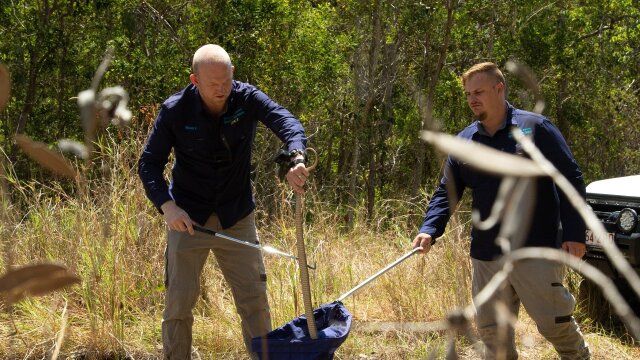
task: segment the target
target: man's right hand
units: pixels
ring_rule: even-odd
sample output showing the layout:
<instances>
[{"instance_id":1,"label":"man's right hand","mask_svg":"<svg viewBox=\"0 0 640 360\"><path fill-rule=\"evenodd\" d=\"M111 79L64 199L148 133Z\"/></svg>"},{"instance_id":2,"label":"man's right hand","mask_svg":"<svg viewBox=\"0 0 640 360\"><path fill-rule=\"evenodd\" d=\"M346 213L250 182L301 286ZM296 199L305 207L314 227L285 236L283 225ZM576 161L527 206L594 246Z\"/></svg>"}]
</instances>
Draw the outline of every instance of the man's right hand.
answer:
<instances>
[{"instance_id":1,"label":"man's right hand","mask_svg":"<svg viewBox=\"0 0 640 360\"><path fill-rule=\"evenodd\" d=\"M304 163L300 163L289 169L288 173L286 174L286 178L288 182L293 189L297 193L304 194L304 185L309 175L309 171L306 168ZM303 159L303 157L301 156L298 158Z\"/></svg>"},{"instance_id":2,"label":"man's right hand","mask_svg":"<svg viewBox=\"0 0 640 360\"><path fill-rule=\"evenodd\" d=\"M420 233L414 238L413 243L413 248L422 247L423 250L418 252L425 254L429 252L430 251L433 240L431 235L424 233Z\"/></svg>"},{"instance_id":3,"label":"man's right hand","mask_svg":"<svg viewBox=\"0 0 640 360\"><path fill-rule=\"evenodd\" d=\"M188 214L173 201L168 201L161 205L161 209L164 215L164 219L168 227L172 230L181 232L188 231L192 236L194 233L193 227L192 225L193 223Z\"/></svg>"}]
</instances>

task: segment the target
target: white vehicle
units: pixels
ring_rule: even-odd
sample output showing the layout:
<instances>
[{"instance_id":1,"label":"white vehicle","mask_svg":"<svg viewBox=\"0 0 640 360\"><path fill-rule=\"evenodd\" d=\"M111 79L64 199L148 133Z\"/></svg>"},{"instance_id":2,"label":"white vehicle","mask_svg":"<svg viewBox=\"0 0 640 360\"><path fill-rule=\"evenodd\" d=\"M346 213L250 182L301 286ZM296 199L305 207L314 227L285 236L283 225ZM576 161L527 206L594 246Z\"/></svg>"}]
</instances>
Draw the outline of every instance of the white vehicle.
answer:
<instances>
[{"instance_id":1,"label":"white vehicle","mask_svg":"<svg viewBox=\"0 0 640 360\"><path fill-rule=\"evenodd\" d=\"M594 181L587 186L587 202L603 224L609 234L609 238L613 240L632 266L640 273L640 231L638 217L640 210L640 175ZM601 244L591 231L587 230L586 237L587 251L586 260L597 267L606 274L615 279L620 278L605 255Z\"/></svg>"},{"instance_id":2,"label":"white vehicle","mask_svg":"<svg viewBox=\"0 0 640 360\"><path fill-rule=\"evenodd\" d=\"M636 175L595 181L589 184L586 189L587 202L600 220L608 233L609 239L613 240L631 266L640 274L640 229L638 217L640 213L640 175ZM626 281L612 265L608 257L604 252L600 239L594 237L591 231L587 229L586 234L587 253L584 258L588 263L595 266L615 282L619 290L637 315L640 315L640 298L635 294ZM623 329L617 317L612 316L611 308L604 298L598 287L586 280L581 283L580 294L583 309L592 319L617 332L614 328Z\"/></svg>"}]
</instances>

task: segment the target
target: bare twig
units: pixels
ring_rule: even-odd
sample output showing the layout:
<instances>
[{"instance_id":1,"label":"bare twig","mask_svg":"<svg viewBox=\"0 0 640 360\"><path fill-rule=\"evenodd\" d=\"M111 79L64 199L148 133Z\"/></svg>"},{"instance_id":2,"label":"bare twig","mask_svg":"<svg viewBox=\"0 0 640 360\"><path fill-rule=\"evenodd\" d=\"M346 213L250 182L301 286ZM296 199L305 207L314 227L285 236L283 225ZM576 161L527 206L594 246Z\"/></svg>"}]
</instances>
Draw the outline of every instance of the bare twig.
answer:
<instances>
[{"instance_id":1,"label":"bare twig","mask_svg":"<svg viewBox=\"0 0 640 360\"><path fill-rule=\"evenodd\" d=\"M554 1L554 2L547 4L534 12L519 26L522 27L528 22L535 17L541 12L557 3L557 1Z\"/></svg>"},{"instance_id":2,"label":"bare twig","mask_svg":"<svg viewBox=\"0 0 640 360\"><path fill-rule=\"evenodd\" d=\"M503 221L498 235L496 239L501 247L504 253L508 253L508 251L521 247L524 243L532 222L535 200L536 181L531 178L520 178L515 185L511 201L507 203Z\"/></svg>"},{"instance_id":3,"label":"bare twig","mask_svg":"<svg viewBox=\"0 0 640 360\"><path fill-rule=\"evenodd\" d=\"M429 131L421 131L421 138L427 142L432 144L439 150L455 158L464 162L465 164L484 172L500 176L531 177L546 175L544 171L534 162L525 158L512 155L472 141L468 141L446 134Z\"/></svg>"},{"instance_id":4,"label":"bare twig","mask_svg":"<svg viewBox=\"0 0 640 360\"><path fill-rule=\"evenodd\" d=\"M90 89L94 91L94 93L97 92L100 83L103 77L113 58L114 51L113 48L108 48L105 52L105 54L102 60L93 77Z\"/></svg>"},{"instance_id":5,"label":"bare twig","mask_svg":"<svg viewBox=\"0 0 640 360\"><path fill-rule=\"evenodd\" d=\"M513 269L514 263L527 259L544 259L561 263L575 270L598 285L617 313L623 320L633 335L640 336L640 320L635 316L633 311L619 292L611 279L610 279L595 267L563 251L550 248L527 247L516 250L506 255L502 259L504 264L501 270L497 272L481 291L474 297L473 303L460 310L455 310L451 313L456 314L467 321L471 321L475 314L475 309L485 305L499 290L507 279L508 275ZM479 349L475 348L473 349L480 354Z\"/></svg>"},{"instance_id":6,"label":"bare twig","mask_svg":"<svg viewBox=\"0 0 640 360\"><path fill-rule=\"evenodd\" d=\"M187 53L187 49L182 42L177 32L174 28L164 16L147 1L143 1L143 3L147 8L152 18L158 21L168 29L172 37L175 42L181 49L185 53Z\"/></svg>"},{"instance_id":7,"label":"bare twig","mask_svg":"<svg viewBox=\"0 0 640 360\"><path fill-rule=\"evenodd\" d=\"M563 251L549 248L536 248L532 247L517 250L507 256L507 261L515 262L526 259L535 258L545 259L562 263L583 275L585 277L592 281L600 287L604 295L609 301L615 311L627 325L631 333L636 337L640 337L640 320L635 315L633 311L619 291L613 281L603 273L595 267L586 262Z\"/></svg>"},{"instance_id":8,"label":"bare twig","mask_svg":"<svg viewBox=\"0 0 640 360\"><path fill-rule=\"evenodd\" d=\"M528 66L515 60L510 60L505 65L507 70L516 74L533 93L535 98L536 102L533 112L540 114L542 113L545 107L545 102L540 90L538 83L534 74Z\"/></svg>"},{"instance_id":9,"label":"bare twig","mask_svg":"<svg viewBox=\"0 0 640 360\"><path fill-rule=\"evenodd\" d=\"M67 303L65 300L65 304L62 312L62 316L60 329L55 343L55 348L51 358L51 360L55 360L58 358L62 344L64 340L65 332L66 332L68 315L67 310Z\"/></svg>"},{"instance_id":10,"label":"bare twig","mask_svg":"<svg viewBox=\"0 0 640 360\"><path fill-rule=\"evenodd\" d=\"M582 217L587 225L601 241L603 248L614 266L627 280L635 292L640 296L640 277L625 259L623 254L609 238L604 227L582 197L573 186L544 156L537 147L533 144L532 140L528 138L517 129L512 132L514 137L522 146L524 151L528 153L533 161L548 175L565 194L569 201Z\"/></svg>"},{"instance_id":11,"label":"bare twig","mask_svg":"<svg viewBox=\"0 0 640 360\"><path fill-rule=\"evenodd\" d=\"M487 230L495 226L503 217L508 203L512 197L514 188L517 180L512 176L507 176L502 179L496 199L493 204L491 214L484 220L482 221L480 213L477 209L472 209L472 213L471 213L473 224L478 230Z\"/></svg>"}]
</instances>

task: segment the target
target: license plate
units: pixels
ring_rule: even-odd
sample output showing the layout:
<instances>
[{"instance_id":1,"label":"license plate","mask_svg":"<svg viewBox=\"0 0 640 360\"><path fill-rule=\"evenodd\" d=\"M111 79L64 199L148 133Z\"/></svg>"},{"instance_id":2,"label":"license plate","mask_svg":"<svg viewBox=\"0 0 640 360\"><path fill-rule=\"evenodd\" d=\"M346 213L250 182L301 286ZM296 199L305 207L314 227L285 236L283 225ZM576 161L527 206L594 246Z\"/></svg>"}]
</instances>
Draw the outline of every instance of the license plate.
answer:
<instances>
[{"instance_id":1,"label":"license plate","mask_svg":"<svg viewBox=\"0 0 640 360\"><path fill-rule=\"evenodd\" d=\"M597 238L591 230L586 230L586 245L588 245L598 247L603 247L603 239L599 238ZM615 237L615 233L607 233L608 237L608 240L613 242Z\"/></svg>"}]
</instances>

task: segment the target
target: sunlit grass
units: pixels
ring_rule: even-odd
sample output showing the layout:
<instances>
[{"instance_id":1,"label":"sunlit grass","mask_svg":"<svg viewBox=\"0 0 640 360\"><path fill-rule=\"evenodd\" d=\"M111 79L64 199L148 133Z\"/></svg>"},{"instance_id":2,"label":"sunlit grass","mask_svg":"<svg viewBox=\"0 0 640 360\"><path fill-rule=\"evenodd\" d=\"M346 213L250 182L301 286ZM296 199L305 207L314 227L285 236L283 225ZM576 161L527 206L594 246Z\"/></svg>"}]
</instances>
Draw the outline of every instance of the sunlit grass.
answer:
<instances>
[{"instance_id":1,"label":"sunlit grass","mask_svg":"<svg viewBox=\"0 0 640 360\"><path fill-rule=\"evenodd\" d=\"M2 266L48 261L64 264L81 277L81 285L43 297L28 299L0 311L0 359L47 358L51 356L62 321L62 310L66 304L69 317L61 357L154 359L160 357L165 234L161 218L147 200L135 172L136 145L119 145L107 138L103 147L102 168L81 188L70 192L36 183L13 183L16 204L4 203L2 222ZM337 359L421 359L434 352L441 359L446 351L446 332L367 331L362 326L373 322L429 322L443 319L452 310L470 303L470 266L468 254L468 213L460 212L452 220L445 236L426 256L413 256L343 302L355 319L351 334L335 355ZM356 213L356 221L348 227L343 225L341 211L319 201L312 185L306 200L309 222L304 225L308 262L317 268L309 272L314 306L331 302L411 249L411 241L421 217L423 204L386 200L378 205L380 216L369 223L364 220L364 207ZM203 273L203 291L195 310L194 347L202 359L245 359L238 315L235 311L231 294L211 255ZM297 263L287 258L265 255L273 326L277 327L304 313ZM295 255L296 250L291 195L282 185L282 204L271 218L259 208L257 214L261 242ZM554 358L555 354L549 344L541 338L524 314L522 324L518 329L521 358ZM608 358L606 354L620 354L618 358L638 358L640 351L597 330L586 335L594 350L594 358ZM461 358L478 358L462 338L458 342Z\"/></svg>"}]
</instances>

